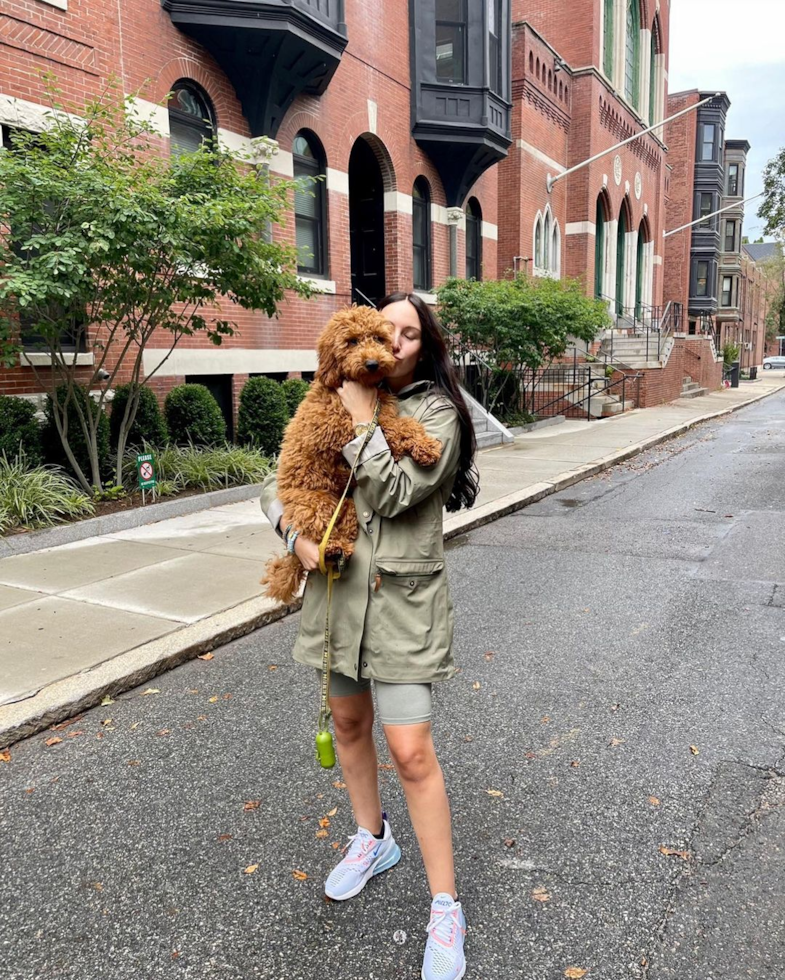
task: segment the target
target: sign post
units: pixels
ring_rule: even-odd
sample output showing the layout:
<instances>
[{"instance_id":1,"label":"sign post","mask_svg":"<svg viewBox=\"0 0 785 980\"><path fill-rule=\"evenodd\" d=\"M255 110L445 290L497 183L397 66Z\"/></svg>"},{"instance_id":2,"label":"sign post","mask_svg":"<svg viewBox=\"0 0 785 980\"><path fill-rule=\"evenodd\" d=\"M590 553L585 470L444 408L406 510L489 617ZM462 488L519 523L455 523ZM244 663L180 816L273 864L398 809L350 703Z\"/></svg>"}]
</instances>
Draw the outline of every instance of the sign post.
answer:
<instances>
[{"instance_id":1,"label":"sign post","mask_svg":"<svg viewBox=\"0 0 785 980\"><path fill-rule=\"evenodd\" d=\"M146 503L145 492L148 489L154 489L156 485L156 477L153 454L138 454L136 460L139 486L142 491L143 505Z\"/></svg>"}]
</instances>

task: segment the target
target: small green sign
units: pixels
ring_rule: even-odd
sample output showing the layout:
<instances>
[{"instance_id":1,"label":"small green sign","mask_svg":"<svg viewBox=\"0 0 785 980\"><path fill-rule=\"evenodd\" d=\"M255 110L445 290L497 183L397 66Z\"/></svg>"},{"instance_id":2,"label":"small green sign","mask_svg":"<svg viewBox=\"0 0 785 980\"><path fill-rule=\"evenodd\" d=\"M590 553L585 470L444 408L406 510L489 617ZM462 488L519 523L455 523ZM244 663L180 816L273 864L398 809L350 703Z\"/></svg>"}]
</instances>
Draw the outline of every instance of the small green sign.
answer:
<instances>
[{"instance_id":1,"label":"small green sign","mask_svg":"<svg viewBox=\"0 0 785 980\"><path fill-rule=\"evenodd\" d=\"M156 476L155 472L154 459L152 454L141 454L137 456L137 468L139 487L143 490L154 488L156 485Z\"/></svg>"}]
</instances>

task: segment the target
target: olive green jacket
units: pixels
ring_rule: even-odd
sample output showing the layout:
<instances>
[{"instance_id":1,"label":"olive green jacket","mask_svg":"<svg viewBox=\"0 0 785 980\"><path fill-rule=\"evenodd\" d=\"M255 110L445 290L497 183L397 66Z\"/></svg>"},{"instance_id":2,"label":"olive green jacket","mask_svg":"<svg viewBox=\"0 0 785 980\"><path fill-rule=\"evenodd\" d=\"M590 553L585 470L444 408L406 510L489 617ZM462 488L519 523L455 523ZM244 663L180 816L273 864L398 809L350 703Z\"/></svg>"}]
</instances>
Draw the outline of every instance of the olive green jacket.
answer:
<instances>
[{"instance_id":1,"label":"olive green jacket","mask_svg":"<svg viewBox=\"0 0 785 980\"><path fill-rule=\"evenodd\" d=\"M407 456L395 463L381 428L376 429L360 456L353 495L360 527L355 551L340 579L335 582L331 615L331 670L353 678L364 677L390 682L425 683L449 678L456 672L452 658L453 612L444 564L443 543L443 509L451 492L459 462L460 430L457 412L448 398L433 391L431 382L415 382L398 393L400 415L417 417L428 433L442 443L442 457L434 467L420 467ZM326 607L326 577L316 571L307 575L300 628L294 651L294 660L321 669ZM283 507L276 497L276 479L273 473L262 485L261 506L276 531ZM343 454L351 465L362 445L362 436L344 446Z\"/></svg>"}]
</instances>

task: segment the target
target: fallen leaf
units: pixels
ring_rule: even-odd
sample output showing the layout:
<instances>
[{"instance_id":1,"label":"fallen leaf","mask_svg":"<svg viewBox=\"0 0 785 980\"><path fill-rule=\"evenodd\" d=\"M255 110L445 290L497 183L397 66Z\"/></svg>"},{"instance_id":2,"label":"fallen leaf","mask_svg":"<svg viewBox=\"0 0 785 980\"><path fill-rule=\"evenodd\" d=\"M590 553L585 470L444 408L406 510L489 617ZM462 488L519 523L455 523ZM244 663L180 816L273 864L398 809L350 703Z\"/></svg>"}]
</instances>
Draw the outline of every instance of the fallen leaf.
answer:
<instances>
[{"instance_id":1,"label":"fallen leaf","mask_svg":"<svg viewBox=\"0 0 785 980\"><path fill-rule=\"evenodd\" d=\"M176 949L172 951L171 958L175 959L179 958L181 954L180 954L179 950Z\"/></svg>"},{"instance_id":2,"label":"fallen leaf","mask_svg":"<svg viewBox=\"0 0 785 980\"><path fill-rule=\"evenodd\" d=\"M324 796L324 794L322 793L317 793L316 796L317 799L322 799Z\"/></svg>"},{"instance_id":3,"label":"fallen leaf","mask_svg":"<svg viewBox=\"0 0 785 980\"><path fill-rule=\"evenodd\" d=\"M503 798L503 792L498 790L492 789L487 789L486 792L488 795L499 798Z\"/></svg>"},{"instance_id":4,"label":"fallen leaf","mask_svg":"<svg viewBox=\"0 0 785 980\"><path fill-rule=\"evenodd\" d=\"M58 737L51 737L45 741L46 746L51 746L63 742L62 738Z\"/></svg>"},{"instance_id":5,"label":"fallen leaf","mask_svg":"<svg viewBox=\"0 0 785 980\"><path fill-rule=\"evenodd\" d=\"M690 860L690 852L685 850L681 850L670 848L664 845L660 845L658 849L660 853L666 856L676 856L684 860Z\"/></svg>"},{"instance_id":6,"label":"fallen leaf","mask_svg":"<svg viewBox=\"0 0 785 980\"><path fill-rule=\"evenodd\" d=\"M505 847L511 848L515 846L516 844L516 839L510 838L503 841Z\"/></svg>"},{"instance_id":7,"label":"fallen leaf","mask_svg":"<svg viewBox=\"0 0 785 980\"><path fill-rule=\"evenodd\" d=\"M327 816L328 817L333 817L337 814L338 808L337 806L332 809L332 810L328 811Z\"/></svg>"},{"instance_id":8,"label":"fallen leaf","mask_svg":"<svg viewBox=\"0 0 785 980\"><path fill-rule=\"evenodd\" d=\"M325 829L321 829L315 833L315 837L319 839L322 839L327 837L329 832Z\"/></svg>"},{"instance_id":9,"label":"fallen leaf","mask_svg":"<svg viewBox=\"0 0 785 980\"><path fill-rule=\"evenodd\" d=\"M307 880L307 874L300 870L293 870L292 874L295 879L299 881Z\"/></svg>"},{"instance_id":10,"label":"fallen leaf","mask_svg":"<svg viewBox=\"0 0 785 980\"><path fill-rule=\"evenodd\" d=\"M494 651L487 651L484 655L484 659L489 662L493 659L494 655Z\"/></svg>"},{"instance_id":11,"label":"fallen leaf","mask_svg":"<svg viewBox=\"0 0 785 980\"><path fill-rule=\"evenodd\" d=\"M96 739L102 739L106 736L104 732L99 732L97 733L96 734ZM109 730L113 730L115 729L111 729Z\"/></svg>"},{"instance_id":12,"label":"fallen leaf","mask_svg":"<svg viewBox=\"0 0 785 980\"><path fill-rule=\"evenodd\" d=\"M615 712L616 711L620 708L620 703L615 703L611 706L610 710Z\"/></svg>"},{"instance_id":13,"label":"fallen leaf","mask_svg":"<svg viewBox=\"0 0 785 980\"><path fill-rule=\"evenodd\" d=\"M330 822L329 818L325 817L324 817L319 820L319 826L322 828L326 828L330 826Z\"/></svg>"},{"instance_id":14,"label":"fallen leaf","mask_svg":"<svg viewBox=\"0 0 785 980\"><path fill-rule=\"evenodd\" d=\"M139 766L140 764L140 760L129 760L128 765L131 766Z\"/></svg>"},{"instance_id":15,"label":"fallen leaf","mask_svg":"<svg viewBox=\"0 0 785 980\"><path fill-rule=\"evenodd\" d=\"M479 681L475 681L472 686L474 690L478 690L481 689L481 684Z\"/></svg>"},{"instance_id":16,"label":"fallen leaf","mask_svg":"<svg viewBox=\"0 0 785 980\"><path fill-rule=\"evenodd\" d=\"M55 725L50 726L50 731L59 731L64 729L70 726L78 721L82 719L82 715L78 715L74 717Z\"/></svg>"},{"instance_id":17,"label":"fallen leaf","mask_svg":"<svg viewBox=\"0 0 785 980\"><path fill-rule=\"evenodd\" d=\"M261 801L259 800L252 800L244 802L244 810L247 811L255 810L259 808Z\"/></svg>"},{"instance_id":18,"label":"fallen leaf","mask_svg":"<svg viewBox=\"0 0 785 980\"><path fill-rule=\"evenodd\" d=\"M548 724L550 721L550 717L546 715L541 718L541 724Z\"/></svg>"},{"instance_id":19,"label":"fallen leaf","mask_svg":"<svg viewBox=\"0 0 785 980\"><path fill-rule=\"evenodd\" d=\"M468 735L464 737L463 741L467 743L471 742L473 741L473 737L472 735Z\"/></svg>"},{"instance_id":20,"label":"fallen leaf","mask_svg":"<svg viewBox=\"0 0 785 980\"><path fill-rule=\"evenodd\" d=\"M580 760L573 760L569 763L571 767L576 768L580 766Z\"/></svg>"},{"instance_id":21,"label":"fallen leaf","mask_svg":"<svg viewBox=\"0 0 785 980\"><path fill-rule=\"evenodd\" d=\"M202 655L198 655L197 658L205 661L209 661L213 659L214 655L211 651Z\"/></svg>"},{"instance_id":22,"label":"fallen leaf","mask_svg":"<svg viewBox=\"0 0 785 980\"><path fill-rule=\"evenodd\" d=\"M151 695L160 693L160 689L153 688L149 688L142 692L141 696Z\"/></svg>"},{"instance_id":23,"label":"fallen leaf","mask_svg":"<svg viewBox=\"0 0 785 980\"><path fill-rule=\"evenodd\" d=\"M192 694L198 694L200 690L196 689L189 689L189 693Z\"/></svg>"},{"instance_id":24,"label":"fallen leaf","mask_svg":"<svg viewBox=\"0 0 785 980\"><path fill-rule=\"evenodd\" d=\"M131 731L135 731L138 727L139 726L139 722L134 722L136 723L131 724L130 729Z\"/></svg>"},{"instance_id":25,"label":"fallen leaf","mask_svg":"<svg viewBox=\"0 0 785 980\"><path fill-rule=\"evenodd\" d=\"M29 788L26 788L25 791L26 794L30 794L34 792L35 790L34 786Z\"/></svg>"},{"instance_id":26,"label":"fallen leaf","mask_svg":"<svg viewBox=\"0 0 785 980\"><path fill-rule=\"evenodd\" d=\"M11 755L10 751L6 749L0 752L0 762L10 763L11 759Z\"/></svg>"},{"instance_id":27,"label":"fallen leaf","mask_svg":"<svg viewBox=\"0 0 785 980\"><path fill-rule=\"evenodd\" d=\"M100 705L102 706L106 706L114 703L114 699L107 695L101 700Z\"/></svg>"},{"instance_id":28,"label":"fallen leaf","mask_svg":"<svg viewBox=\"0 0 785 980\"><path fill-rule=\"evenodd\" d=\"M203 715L199 715L201 716L197 716L197 721L205 721L207 720L207 716Z\"/></svg>"},{"instance_id":29,"label":"fallen leaf","mask_svg":"<svg viewBox=\"0 0 785 980\"><path fill-rule=\"evenodd\" d=\"M333 782L333 785L335 788L342 789L346 788L346 784L343 782L339 780Z\"/></svg>"},{"instance_id":30,"label":"fallen leaf","mask_svg":"<svg viewBox=\"0 0 785 980\"><path fill-rule=\"evenodd\" d=\"M230 693L226 693L223 695L223 699L230 699L234 696Z\"/></svg>"},{"instance_id":31,"label":"fallen leaf","mask_svg":"<svg viewBox=\"0 0 785 980\"><path fill-rule=\"evenodd\" d=\"M624 744L625 740L617 738L612 738L608 744L611 747L616 747L622 744Z\"/></svg>"},{"instance_id":32,"label":"fallen leaf","mask_svg":"<svg viewBox=\"0 0 785 980\"><path fill-rule=\"evenodd\" d=\"M72 738L80 736L84 734L84 730L76 730L78 731L67 732L66 735L67 738Z\"/></svg>"},{"instance_id":33,"label":"fallen leaf","mask_svg":"<svg viewBox=\"0 0 785 980\"><path fill-rule=\"evenodd\" d=\"M274 671L278 669L278 665L272 664L273 665L268 665L268 670L273 671Z\"/></svg>"},{"instance_id":34,"label":"fallen leaf","mask_svg":"<svg viewBox=\"0 0 785 980\"><path fill-rule=\"evenodd\" d=\"M386 764L378 764L378 768L384 770L394 770L394 765L389 763L384 763Z\"/></svg>"},{"instance_id":35,"label":"fallen leaf","mask_svg":"<svg viewBox=\"0 0 785 980\"><path fill-rule=\"evenodd\" d=\"M113 724L113 720L112 718L108 718L103 720L102 719L101 725L105 726Z\"/></svg>"},{"instance_id":36,"label":"fallen leaf","mask_svg":"<svg viewBox=\"0 0 785 980\"><path fill-rule=\"evenodd\" d=\"M219 700L217 696L213 696L208 699L209 703L215 703Z\"/></svg>"},{"instance_id":37,"label":"fallen leaf","mask_svg":"<svg viewBox=\"0 0 785 980\"><path fill-rule=\"evenodd\" d=\"M535 901L544 902L550 901L551 896L543 886L538 886L531 891L531 896Z\"/></svg>"},{"instance_id":38,"label":"fallen leaf","mask_svg":"<svg viewBox=\"0 0 785 980\"><path fill-rule=\"evenodd\" d=\"M217 836L217 841L222 842L234 839L231 834L222 834Z\"/></svg>"},{"instance_id":39,"label":"fallen leaf","mask_svg":"<svg viewBox=\"0 0 785 980\"><path fill-rule=\"evenodd\" d=\"M564 975L569 980L579 980L587 974L588 970L583 968L575 967L570 967L565 970Z\"/></svg>"},{"instance_id":40,"label":"fallen leaf","mask_svg":"<svg viewBox=\"0 0 785 980\"><path fill-rule=\"evenodd\" d=\"M95 882L94 881L93 886L98 892L103 891L103 886L101 882Z\"/></svg>"},{"instance_id":41,"label":"fallen leaf","mask_svg":"<svg viewBox=\"0 0 785 980\"><path fill-rule=\"evenodd\" d=\"M695 756L699 755L699 751L698 747L694 745L690 745L690 750L691 754Z\"/></svg>"},{"instance_id":42,"label":"fallen leaf","mask_svg":"<svg viewBox=\"0 0 785 980\"><path fill-rule=\"evenodd\" d=\"M158 736L165 736L170 734L171 730L165 728L160 730L155 734Z\"/></svg>"},{"instance_id":43,"label":"fallen leaf","mask_svg":"<svg viewBox=\"0 0 785 980\"><path fill-rule=\"evenodd\" d=\"M653 806L659 806L660 804L660 799L655 796L650 796L649 795L648 800Z\"/></svg>"},{"instance_id":44,"label":"fallen leaf","mask_svg":"<svg viewBox=\"0 0 785 980\"><path fill-rule=\"evenodd\" d=\"M258 869L259 865L258 864L254 864L247 866L244 870L244 874L253 874Z\"/></svg>"}]
</instances>

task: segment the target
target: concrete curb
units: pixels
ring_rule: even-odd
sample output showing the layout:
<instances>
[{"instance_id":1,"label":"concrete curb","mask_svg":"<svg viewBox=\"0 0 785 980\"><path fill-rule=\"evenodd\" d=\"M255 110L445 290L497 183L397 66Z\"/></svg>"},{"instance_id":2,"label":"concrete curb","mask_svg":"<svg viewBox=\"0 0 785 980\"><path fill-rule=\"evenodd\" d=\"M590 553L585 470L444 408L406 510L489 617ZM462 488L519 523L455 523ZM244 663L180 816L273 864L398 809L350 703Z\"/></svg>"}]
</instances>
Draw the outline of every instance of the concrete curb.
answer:
<instances>
[{"instance_id":1,"label":"concrete curb","mask_svg":"<svg viewBox=\"0 0 785 980\"><path fill-rule=\"evenodd\" d=\"M261 484L251 484L202 493L198 493L185 497L161 502L79 522L0 538L0 558L56 547L96 536L101 536L185 515L258 497Z\"/></svg>"},{"instance_id":2,"label":"concrete curb","mask_svg":"<svg viewBox=\"0 0 785 980\"><path fill-rule=\"evenodd\" d=\"M199 655L299 610L300 600L286 607L277 606L259 596L156 640L137 647L90 669L45 687L33 697L0 708L0 749L97 705L105 695L115 696ZM446 519L444 526L445 541L498 519L594 475L706 422L735 412L783 390L783 386L730 407L709 413L672 427L631 446L564 473L554 481L535 484L482 505L474 511Z\"/></svg>"}]
</instances>

